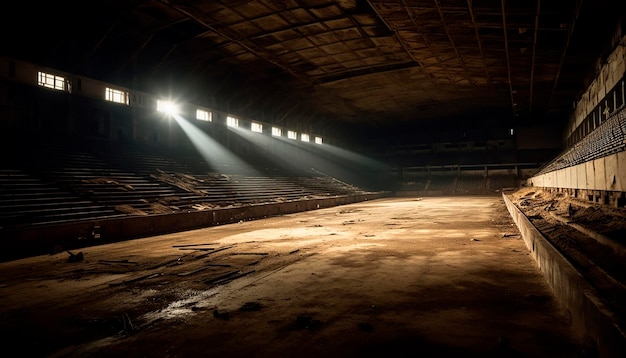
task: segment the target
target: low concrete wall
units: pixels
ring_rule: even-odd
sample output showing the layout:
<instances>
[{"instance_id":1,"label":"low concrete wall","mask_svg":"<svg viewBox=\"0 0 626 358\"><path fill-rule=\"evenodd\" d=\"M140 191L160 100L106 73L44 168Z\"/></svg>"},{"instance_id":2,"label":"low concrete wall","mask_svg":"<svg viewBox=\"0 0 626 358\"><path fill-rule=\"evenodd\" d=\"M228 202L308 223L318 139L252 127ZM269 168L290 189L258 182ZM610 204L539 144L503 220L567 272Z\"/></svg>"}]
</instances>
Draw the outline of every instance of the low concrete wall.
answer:
<instances>
[{"instance_id":1,"label":"low concrete wall","mask_svg":"<svg viewBox=\"0 0 626 358\"><path fill-rule=\"evenodd\" d=\"M626 334L616 321L614 313L605 306L596 291L572 265L563 257L533 225L529 220L510 200L504 193L503 198L510 214L520 231L524 241L552 289L555 295L569 312L575 329L582 337L593 339L597 347L600 357L626 357Z\"/></svg>"},{"instance_id":2,"label":"low concrete wall","mask_svg":"<svg viewBox=\"0 0 626 358\"><path fill-rule=\"evenodd\" d=\"M84 221L64 224L33 226L0 230L2 247L0 255L0 261L6 261L36 255L47 254L61 250L68 250L126 240L237 222L243 220L250 220L337 206L381 198L391 195L383 192L376 193L283 202L246 205L237 207L181 213L141 216L132 216L121 218Z\"/></svg>"},{"instance_id":3,"label":"low concrete wall","mask_svg":"<svg viewBox=\"0 0 626 358\"><path fill-rule=\"evenodd\" d=\"M568 188L591 190L626 192L626 152L620 152L581 164L535 176L527 180L529 185L539 187Z\"/></svg>"}]
</instances>

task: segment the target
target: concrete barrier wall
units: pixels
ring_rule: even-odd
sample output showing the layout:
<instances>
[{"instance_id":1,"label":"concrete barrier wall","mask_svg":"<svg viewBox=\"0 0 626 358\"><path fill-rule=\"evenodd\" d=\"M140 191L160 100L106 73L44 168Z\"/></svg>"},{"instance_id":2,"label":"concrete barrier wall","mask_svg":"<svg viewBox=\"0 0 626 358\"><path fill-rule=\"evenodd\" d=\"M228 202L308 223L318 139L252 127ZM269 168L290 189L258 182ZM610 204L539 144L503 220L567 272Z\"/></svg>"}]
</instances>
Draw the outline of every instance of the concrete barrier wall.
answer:
<instances>
[{"instance_id":1,"label":"concrete barrier wall","mask_svg":"<svg viewBox=\"0 0 626 358\"><path fill-rule=\"evenodd\" d=\"M237 222L243 220L251 220L342 205L376 199L389 196L389 193L378 193L364 194L285 202L248 205L237 207L181 213L141 216L133 216L122 218L84 221L64 224L39 226L32 226L15 229L0 231L2 246L0 261L6 261L25 257L50 253L61 250L68 250L126 240Z\"/></svg>"},{"instance_id":2,"label":"concrete barrier wall","mask_svg":"<svg viewBox=\"0 0 626 358\"><path fill-rule=\"evenodd\" d=\"M626 192L626 152L621 152L574 166L535 176L529 179L528 182L531 186L550 188L565 188L591 190L611 191Z\"/></svg>"},{"instance_id":3,"label":"concrete barrier wall","mask_svg":"<svg viewBox=\"0 0 626 358\"><path fill-rule=\"evenodd\" d=\"M618 325L613 313L605 306L597 293L584 278L548 241L534 226L522 212L503 193L503 199L511 216L519 229L525 243L556 296L564 307L569 311L574 328L582 338L591 338L595 343L601 357L626 357L626 335L622 327Z\"/></svg>"}]
</instances>

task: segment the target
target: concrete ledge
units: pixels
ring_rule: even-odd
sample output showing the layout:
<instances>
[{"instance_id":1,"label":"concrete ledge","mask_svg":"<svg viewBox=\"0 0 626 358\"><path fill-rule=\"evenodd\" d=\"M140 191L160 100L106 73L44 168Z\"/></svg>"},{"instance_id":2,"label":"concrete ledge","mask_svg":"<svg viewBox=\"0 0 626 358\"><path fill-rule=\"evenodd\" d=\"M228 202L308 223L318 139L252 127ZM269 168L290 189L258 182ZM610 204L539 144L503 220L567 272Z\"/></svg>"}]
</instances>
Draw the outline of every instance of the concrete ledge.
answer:
<instances>
[{"instance_id":1,"label":"concrete ledge","mask_svg":"<svg viewBox=\"0 0 626 358\"><path fill-rule=\"evenodd\" d=\"M37 255L48 254L60 250L67 250L138 238L237 222L243 220L250 220L343 205L386 197L390 193L383 192L341 196L316 199L246 205L235 207L201 211L143 216L131 216L120 218L97 220L92 220L52 225L38 225L16 228L7 228L0 231L2 246L0 261L7 261Z\"/></svg>"},{"instance_id":2,"label":"concrete ledge","mask_svg":"<svg viewBox=\"0 0 626 358\"><path fill-rule=\"evenodd\" d=\"M575 331L579 333L581 337L592 339L596 345L600 357L626 357L626 336L615 315L603 302L597 292L584 278L549 242L534 226L529 220L510 200L506 195L502 194L505 203L509 212L520 231L524 241L556 296L565 308L569 311Z\"/></svg>"},{"instance_id":3,"label":"concrete ledge","mask_svg":"<svg viewBox=\"0 0 626 358\"><path fill-rule=\"evenodd\" d=\"M495 195L499 195L500 192L484 190L472 191L458 192L454 191L434 190L399 190L394 192L394 196L399 197L406 197L425 196L423 197L452 196L456 195L463 196L476 196Z\"/></svg>"}]
</instances>

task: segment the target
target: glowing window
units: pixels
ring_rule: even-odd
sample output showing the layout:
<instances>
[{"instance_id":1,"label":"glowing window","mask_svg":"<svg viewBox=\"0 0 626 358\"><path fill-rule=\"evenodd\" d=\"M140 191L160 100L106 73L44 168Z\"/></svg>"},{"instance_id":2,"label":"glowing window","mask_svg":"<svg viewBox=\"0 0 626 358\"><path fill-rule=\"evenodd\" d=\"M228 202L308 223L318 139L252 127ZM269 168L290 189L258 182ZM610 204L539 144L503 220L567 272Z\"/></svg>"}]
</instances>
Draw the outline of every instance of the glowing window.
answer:
<instances>
[{"instance_id":1,"label":"glowing window","mask_svg":"<svg viewBox=\"0 0 626 358\"><path fill-rule=\"evenodd\" d=\"M229 116L227 118L227 126L232 127L237 127L239 126L239 122L237 118Z\"/></svg>"},{"instance_id":2,"label":"glowing window","mask_svg":"<svg viewBox=\"0 0 626 358\"><path fill-rule=\"evenodd\" d=\"M290 139L297 139L297 133L294 131L288 131L287 133L287 137Z\"/></svg>"},{"instance_id":3,"label":"glowing window","mask_svg":"<svg viewBox=\"0 0 626 358\"><path fill-rule=\"evenodd\" d=\"M254 132L261 133L262 131L262 124L258 123L252 122L251 127L251 131Z\"/></svg>"},{"instance_id":4,"label":"glowing window","mask_svg":"<svg viewBox=\"0 0 626 358\"><path fill-rule=\"evenodd\" d=\"M105 89L105 99L112 102L124 104L129 104L129 97L128 92L107 87Z\"/></svg>"},{"instance_id":5,"label":"glowing window","mask_svg":"<svg viewBox=\"0 0 626 358\"><path fill-rule=\"evenodd\" d=\"M158 100L157 103L157 111L164 112L164 113L173 114L177 113L177 106L174 102Z\"/></svg>"},{"instance_id":6,"label":"glowing window","mask_svg":"<svg viewBox=\"0 0 626 358\"><path fill-rule=\"evenodd\" d=\"M56 75L42 72L38 72L38 85L44 87L64 91L71 92L71 87L69 81L63 77Z\"/></svg>"},{"instance_id":7,"label":"glowing window","mask_svg":"<svg viewBox=\"0 0 626 358\"><path fill-rule=\"evenodd\" d=\"M322 137L315 137L315 143L318 144L322 144L323 142Z\"/></svg>"},{"instance_id":8,"label":"glowing window","mask_svg":"<svg viewBox=\"0 0 626 358\"><path fill-rule=\"evenodd\" d=\"M310 135L303 133L301 135L301 141L305 142L309 142L309 136Z\"/></svg>"},{"instance_id":9,"label":"glowing window","mask_svg":"<svg viewBox=\"0 0 626 358\"><path fill-rule=\"evenodd\" d=\"M212 120L212 113L204 110L198 109L197 108L196 115L196 119L199 120L211 122Z\"/></svg>"},{"instance_id":10,"label":"glowing window","mask_svg":"<svg viewBox=\"0 0 626 358\"><path fill-rule=\"evenodd\" d=\"M282 130L281 128L273 127L272 128L272 136L282 136Z\"/></svg>"}]
</instances>

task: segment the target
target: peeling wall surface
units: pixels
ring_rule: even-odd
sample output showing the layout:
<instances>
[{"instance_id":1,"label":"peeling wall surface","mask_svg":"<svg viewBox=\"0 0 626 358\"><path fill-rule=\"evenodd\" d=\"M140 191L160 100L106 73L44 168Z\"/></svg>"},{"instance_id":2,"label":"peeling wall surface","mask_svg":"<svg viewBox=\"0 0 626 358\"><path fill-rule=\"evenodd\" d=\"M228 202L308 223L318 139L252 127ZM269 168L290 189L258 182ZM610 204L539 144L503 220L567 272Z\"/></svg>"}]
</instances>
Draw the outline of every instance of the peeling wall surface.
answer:
<instances>
[{"instance_id":1,"label":"peeling wall surface","mask_svg":"<svg viewBox=\"0 0 626 358\"><path fill-rule=\"evenodd\" d=\"M597 106L607 100L612 100L612 98L607 98L607 94L619 84L626 72L626 48L624 45L626 39L625 35L614 50L608 57L598 73L596 78L591 84L576 104L576 107L569 123L568 128L565 134L570 135Z\"/></svg>"}]
</instances>

